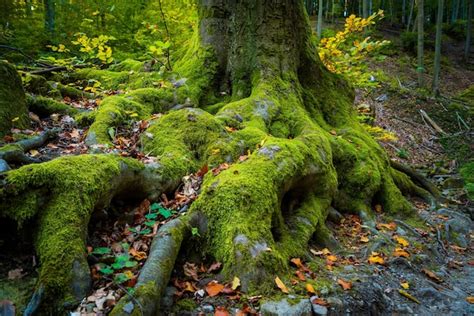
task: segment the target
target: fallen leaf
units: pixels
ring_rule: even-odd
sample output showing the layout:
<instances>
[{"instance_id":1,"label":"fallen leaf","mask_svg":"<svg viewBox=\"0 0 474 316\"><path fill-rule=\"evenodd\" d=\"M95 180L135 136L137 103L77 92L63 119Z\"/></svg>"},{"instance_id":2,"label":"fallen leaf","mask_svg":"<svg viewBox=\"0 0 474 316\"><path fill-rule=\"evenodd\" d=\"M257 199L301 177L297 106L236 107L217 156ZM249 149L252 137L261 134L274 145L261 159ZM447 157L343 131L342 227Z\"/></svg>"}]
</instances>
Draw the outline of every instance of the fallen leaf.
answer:
<instances>
[{"instance_id":1,"label":"fallen leaf","mask_svg":"<svg viewBox=\"0 0 474 316\"><path fill-rule=\"evenodd\" d=\"M129 250L129 254L133 256L136 260L140 261L146 259L147 257L147 256L146 252L140 251L135 250L137 249L132 248Z\"/></svg>"},{"instance_id":2,"label":"fallen leaf","mask_svg":"<svg viewBox=\"0 0 474 316\"><path fill-rule=\"evenodd\" d=\"M471 304L474 304L474 296L470 296L466 298L466 301Z\"/></svg>"},{"instance_id":3,"label":"fallen leaf","mask_svg":"<svg viewBox=\"0 0 474 316\"><path fill-rule=\"evenodd\" d=\"M188 281L186 282L185 283L184 291L187 291L193 293L197 290L196 289L191 282Z\"/></svg>"},{"instance_id":4,"label":"fallen leaf","mask_svg":"<svg viewBox=\"0 0 474 316\"><path fill-rule=\"evenodd\" d=\"M443 283L444 281L434 273L434 272L427 269L422 269L422 272L432 279L438 283Z\"/></svg>"},{"instance_id":5,"label":"fallen leaf","mask_svg":"<svg viewBox=\"0 0 474 316\"><path fill-rule=\"evenodd\" d=\"M316 298L311 301L314 305L315 304L323 306L329 306L329 303L327 302L323 299L319 298Z\"/></svg>"},{"instance_id":6,"label":"fallen leaf","mask_svg":"<svg viewBox=\"0 0 474 316\"><path fill-rule=\"evenodd\" d=\"M214 316L228 316L230 315L228 311L227 311L225 307L219 306L218 308L217 306Z\"/></svg>"},{"instance_id":7,"label":"fallen leaf","mask_svg":"<svg viewBox=\"0 0 474 316\"><path fill-rule=\"evenodd\" d=\"M13 280L22 278L24 276L22 268L19 268L15 269L8 271L8 280Z\"/></svg>"},{"instance_id":8,"label":"fallen leaf","mask_svg":"<svg viewBox=\"0 0 474 316\"><path fill-rule=\"evenodd\" d=\"M336 262L338 260L337 256L333 255L329 255L325 258L328 260L332 262Z\"/></svg>"},{"instance_id":9,"label":"fallen leaf","mask_svg":"<svg viewBox=\"0 0 474 316\"><path fill-rule=\"evenodd\" d=\"M303 265L300 258L292 258L290 261L294 264L299 268L302 268L303 266Z\"/></svg>"},{"instance_id":10,"label":"fallen leaf","mask_svg":"<svg viewBox=\"0 0 474 316\"><path fill-rule=\"evenodd\" d=\"M401 290L398 290L401 295L419 304L420 304L420 301L413 296L407 292L403 290L399 289Z\"/></svg>"},{"instance_id":11,"label":"fallen leaf","mask_svg":"<svg viewBox=\"0 0 474 316\"><path fill-rule=\"evenodd\" d=\"M197 267L195 264L186 262L183 266L184 274L189 277L190 277L196 281L200 280L199 279L197 273Z\"/></svg>"},{"instance_id":12,"label":"fallen leaf","mask_svg":"<svg viewBox=\"0 0 474 316\"><path fill-rule=\"evenodd\" d=\"M366 236L361 236L360 239L360 241L364 243L368 243L369 242L369 238Z\"/></svg>"},{"instance_id":13,"label":"fallen leaf","mask_svg":"<svg viewBox=\"0 0 474 316\"><path fill-rule=\"evenodd\" d=\"M337 136L337 131L336 130L332 130L331 129L330 134L335 136L336 134Z\"/></svg>"},{"instance_id":14,"label":"fallen leaf","mask_svg":"<svg viewBox=\"0 0 474 316\"><path fill-rule=\"evenodd\" d=\"M209 296L212 297L213 297L219 294L224 289L224 285L217 283L217 281L211 281L206 287L205 289Z\"/></svg>"},{"instance_id":15,"label":"fallen leaf","mask_svg":"<svg viewBox=\"0 0 474 316\"><path fill-rule=\"evenodd\" d=\"M396 229L397 226L396 223L392 222L390 223L380 223L376 225L377 229L382 230L380 229L384 228L388 230L392 230L392 231Z\"/></svg>"},{"instance_id":16,"label":"fallen leaf","mask_svg":"<svg viewBox=\"0 0 474 316\"><path fill-rule=\"evenodd\" d=\"M295 273L299 280L304 281L306 281L306 277L305 277L303 272L301 270L297 270Z\"/></svg>"},{"instance_id":17,"label":"fallen leaf","mask_svg":"<svg viewBox=\"0 0 474 316\"><path fill-rule=\"evenodd\" d=\"M308 292L312 294L316 294L316 292L313 286L309 283L307 283L305 287Z\"/></svg>"},{"instance_id":18,"label":"fallen leaf","mask_svg":"<svg viewBox=\"0 0 474 316\"><path fill-rule=\"evenodd\" d=\"M393 256L396 257L402 257L409 258L410 256L410 254L408 252L401 248L396 248L393 253Z\"/></svg>"},{"instance_id":19,"label":"fallen leaf","mask_svg":"<svg viewBox=\"0 0 474 316\"><path fill-rule=\"evenodd\" d=\"M208 273L212 273L210 272L216 271L220 269L222 265L220 262L216 262L212 264L211 265L207 271Z\"/></svg>"},{"instance_id":20,"label":"fallen leaf","mask_svg":"<svg viewBox=\"0 0 474 316\"><path fill-rule=\"evenodd\" d=\"M32 148L29 152L32 157L36 157L40 155L40 154L37 150L33 149Z\"/></svg>"},{"instance_id":21,"label":"fallen leaf","mask_svg":"<svg viewBox=\"0 0 474 316\"><path fill-rule=\"evenodd\" d=\"M382 206L380 204L376 204L378 205L375 205L375 210L377 213L381 213L382 211Z\"/></svg>"},{"instance_id":22,"label":"fallen leaf","mask_svg":"<svg viewBox=\"0 0 474 316\"><path fill-rule=\"evenodd\" d=\"M241 285L240 280L238 277L234 277L233 281L232 282L232 290L235 290Z\"/></svg>"},{"instance_id":23,"label":"fallen leaf","mask_svg":"<svg viewBox=\"0 0 474 316\"><path fill-rule=\"evenodd\" d=\"M377 253L373 252L369 258L368 261L370 264L377 264L384 265L385 263L384 258L382 257Z\"/></svg>"},{"instance_id":24,"label":"fallen leaf","mask_svg":"<svg viewBox=\"0 0 474 316\"><path fill-rule=\"evenodd\" d=\"M285 284L281 281L281 280L278 276L275 278L275 282L278 287L282 292L287 294L289 293L288 289Z\"/></svg>"},{"instance_id":25,"label":"fallen leaf","mask_svg":"<svg viewBox=\"0 0 474 316\"><path fill-rule=\"evenodd\" d=\"M405 239L401 237L397 236L396 235L394 239L398 242L396 243L400 244L403 247L407 247L409 246L409 242Z\"/></svg>"},{"instance_id":26,"label":"fallen leaf","mask_svg":"<svg viewBox=\"0 0 474 316\"><path fill-rule=\"evenodd\" d=\"M401 283L400 284L403 289L409 289L409 283L407 282L403 282Z\"/></svg>"},{"instance_id":27,"label":"fallen leaf","mask_svg":"<svg viewBox=\"0 0 474 316\"><path fill-rule=\"evenodd\" d=\"M342 288L344 290L350 290L352 287L352 282L343 280L344 279L338 279L337 282Z\"/></svg>"}]
</instances>

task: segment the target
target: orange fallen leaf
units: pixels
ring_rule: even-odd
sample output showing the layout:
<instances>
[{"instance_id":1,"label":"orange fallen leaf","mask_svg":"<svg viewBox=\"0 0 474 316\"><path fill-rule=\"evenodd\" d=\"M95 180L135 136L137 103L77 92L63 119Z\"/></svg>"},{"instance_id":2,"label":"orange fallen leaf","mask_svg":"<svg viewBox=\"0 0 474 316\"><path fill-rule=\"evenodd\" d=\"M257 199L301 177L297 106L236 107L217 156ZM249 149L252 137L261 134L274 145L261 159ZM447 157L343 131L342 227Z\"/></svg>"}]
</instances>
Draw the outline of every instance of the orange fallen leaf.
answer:
<instances>
[{"instance_id":1,"label":"orange fallen leaf","mask_svg":"<svg viewBox=\"0 0 474 316\"><path fill-rule=\"evenodd\" d=\"M224 289L224 285L217 283L217 281L211 281L206 287L205 289L209 296L212 297L218 295Z\"/></svg>"},{"instance_id":2,"label":"orange fallen leaf","mask_svg":"<svg viewBox=\"0 0 474 316\"><path fill-rule=\"evenodd\" d=\"M294 264L299 268L302 268L303 266L303 265L300 258L292 258L290 261Z\"/></svg>"},{"instance_id":3,"label":"orange fallen leaf","mask_svg":"<svg viewBox=\"0 0 474 316\"><path fill-rule=\"evenodd\" d=\"M275 282L278 287L282 292L287 294L289 293L288 289L285 284L281 281L281 280L278 276L275 278Z\"/></svg>"},{"instance_id":4,"label":"orange fallen leaf","mask_svg":"<svg viewBox=\"0 0 474 316\"><path fill-rule=\"evenodd\" d=\"M342 288L344 290L350 290L352 287L352 282L343 280L344 279L338 279L337 282Z\"/></svg>"},{"instance_id":5,"label":"orange fallen leaf","mask_svg":"<svg viewBox=\"0 0 474 316\"><path fill-rule=\"evenodd\" d=\"M466 301L471 304L474 304L474 296L470 296L466 298Z\"/></svg>"},{"instance_id":6,"label":"orange fallen leaf","mask_svg":"<svg viewBox=\"0 0 474 316\"><path fill-rule=\"evenodd\" d=\"M314 305L315 304L323 306L329 306L329 303L327 302L323 299L319 298L316 298L311 301Z\"/></svg>"},{"instance_id":7,"label":"orange fallen leaf","mask_svg":"<svg viewBox=\"0 0 474 316\"><path fill-rule=\"evenodd\" d=\"M401 248L396 248L393 253L393 256L398 257L402 257L409 258L410 256L410 254L408 252Z\"/></svg>"},{"instance_id":8,"label":"orange fallen leaf","mask_svg":"<svg viewBox=\"0 0 474 316\"><path fill-rule=\"evenodd\" d=\"M307 283L305 287L308 292L312 294L316 294L316 292L314 288L311 284Z\"/></svg>"},{"instance_id":9,"label":"orange fallen leaf","mask_svg":"<svg viewBox=\"0 0 474 316\"><path fill-rule=\"evenodd\" d=\"M145 252L141 251L137 251L136 249L132 248L130 248L129 253L131 255L137 260L140 261L147 258L147 254Z\"/></svg>"},{"instance_id":10,"label":"orange fallen leaf","mask_svg":"<svg viewBox=\"0 0 474 316\"><path fill-rule=\"evenodd\" d=\"M385 263L384 258L379 255L378 253L374 252L373 251L370 257L369 256L368 262L371 264L377 264L384 265Z\"/></svg>"},{"instance_id":11,"label":"orange fallen leaf","mask_svg":"<svg viewBox=\"0 0 474 316\"><path fill-rule=\"evenodd\" d=\"M328 260L332 262L336 262L338 260L337 256L333 255L329 255L325 258Z\"/></svg>"},{"instance_id":12,"label":"orange fallen leaf","mask_svg":"<svg viewBox=\"0 0 474 316\"><path fill-rule=\"evenodd\" d=\"M422 272L432 279L438 283L440 283L444 282L441 278L434 273L434 272L427 269L422 269Z\"/></svg>"},{"instance_id":13,"label":"orange fallen leaf","mask_svg":"<svg viewBox=\"0 0 474 316\"><path fill-rule=\"evenodd\" d=\"M217 306L214 316L228 316L230 315L228 311L227 311L225 307L219 306L218 308Z\"/></svg>"},{"instance_id":14,"label":"orange fallen leaf","mask_svg":"<svg viewBox=\"0 0 474 316\"><path fill-rule=\"evenodd\" d=\"M394 238L397 242L399 244L403 247L407 247L409 246L409 242L405 239L401 237L397 236L394 237Z\"/></svg>"},{"instance_id":15,"label":"orange fallen leaf","mask_svg":"<svg viewBox=\"0 0 474 316\"><path fill-rule=\"evenodd\" d=\"M306 277L305 277L303 272L299 270L298 269L295 273L299 280L304 281L306 281Z\"/></svg>"}]
</instances>

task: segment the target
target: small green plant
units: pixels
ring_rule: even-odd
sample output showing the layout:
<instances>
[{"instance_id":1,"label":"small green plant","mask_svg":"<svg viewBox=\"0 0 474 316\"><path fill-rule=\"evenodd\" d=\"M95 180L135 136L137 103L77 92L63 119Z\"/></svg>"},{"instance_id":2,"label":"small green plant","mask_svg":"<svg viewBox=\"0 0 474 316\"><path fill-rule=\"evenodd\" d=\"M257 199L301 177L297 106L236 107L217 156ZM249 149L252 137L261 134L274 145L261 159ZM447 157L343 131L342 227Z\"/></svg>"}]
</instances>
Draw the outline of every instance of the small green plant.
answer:
<instances>
[{"instance_id":1,"label":"small green plant","mask_svg":"<svg viewBox=\"0 0 474 316\"><path fill-rule=\"evenodd\" d=\"M196 227L192 227L192 228L191 232L193 237L201 237L201 235L199 233L199 229Z\"/></svg>"}]
</instances>

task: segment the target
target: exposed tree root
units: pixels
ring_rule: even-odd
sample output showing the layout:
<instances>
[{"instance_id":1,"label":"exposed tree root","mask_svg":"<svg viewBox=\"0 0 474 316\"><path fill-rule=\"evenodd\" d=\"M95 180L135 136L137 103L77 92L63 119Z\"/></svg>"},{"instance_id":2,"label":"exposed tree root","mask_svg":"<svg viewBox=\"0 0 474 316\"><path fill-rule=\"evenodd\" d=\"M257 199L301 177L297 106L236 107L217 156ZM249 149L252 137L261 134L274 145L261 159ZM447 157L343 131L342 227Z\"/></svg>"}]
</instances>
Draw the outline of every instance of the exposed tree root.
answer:
<instances>
[{"instance_id":1,"label":"exposed tree root","mask_svg":"<svg viewBox=\"0 0 474 316\"><path fill-rule=\"evenodd\" d=\"M8 164L23 164L38 163L42 162L42 160L27 156L24 152L40 147L45 144L48 140L52 139L57 136L58 130L53 129L51 130L47 130L43 132L39 135L31 138L19 141L15 143L6 145L0 148L0 173L9 170L10 168Z\"/></svg>"}]
</instances>

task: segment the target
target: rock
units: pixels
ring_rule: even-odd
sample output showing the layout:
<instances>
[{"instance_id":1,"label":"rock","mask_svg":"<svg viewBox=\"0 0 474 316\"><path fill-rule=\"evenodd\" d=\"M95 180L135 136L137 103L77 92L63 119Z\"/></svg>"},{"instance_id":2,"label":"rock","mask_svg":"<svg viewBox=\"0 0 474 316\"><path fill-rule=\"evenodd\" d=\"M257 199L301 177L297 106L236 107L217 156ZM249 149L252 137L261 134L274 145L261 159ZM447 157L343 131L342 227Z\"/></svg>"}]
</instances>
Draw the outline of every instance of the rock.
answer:
<instances>
[{"instance_id":1,"label":"rock","mask_svg":"<svg viewBox=\"0 0 474 316\"><path fill-rule=\"evenodd\" d=\"M353 265L346 265L348 266L344 266L344 271L349 272L353 272L355 270Z\"/></svg>"},{"instance_id":2,"label":"rock","mask_svg":"<svg viewBox=\"0 0 474 316\"><path fill-rule=\"evenodd\" d=\"M207 314L214 314L214 307L212 305L206 304L207 305L202 305L201 308L202 312L206 313Z\"/></svg>"},{"instance_id":3,"label":"rock","mask_svg":"<svg viewBox=\"0 0 474 316\"><path fill-rule=\"evenodd\" d=\"M312 309L314 314L317 315L327 315L328 311L327 307L317 304L312 304Z\"/></svg>"},{"instance_id":4,"label":"rock","mask_svg":"<svg viewBox=\"0 0 474 316\"><path fill-rule=\"evenodd\" d=\"M426 287L428 288L422 288L417 291L417 297L422 299L425 300L438 300L443 296L437 290L431 287Z\"/></svg>"},{"instance_id":5,"label":"rock","mask_svg":"<svg viewBox=\"0 0 474 316\"><path fill-rule=\"evenodd\" d=\"M328 214L327 219L332 222L338 224L340 223L343 218L342 214L332 207L329 207L328 210Z\"/></svg>"},{"instance_id":6,"label":"rock","mask_svg":"<svg viewBox=\"0 0 474 316\"><path fill-rule=\"evenodd\" d=\"M312 307L310 301L307 299L302 299L299 303L291 305L286 299L276 302L266 302L262 304L260 309L262 316L312 316Z\"/></svg>"},{"instance_id":7,"label":"rock","mask_svg":"<svg viewBox=\"0 0 474 316\"><path fill-rule=\"evenodd\" d=\"M15 67L7 62L0 60L0 137L8 133L12 127L21 128L26 128L29 123L28 113L25 94L20 76L18 74Z\"/></svg>"}]
</instances>

